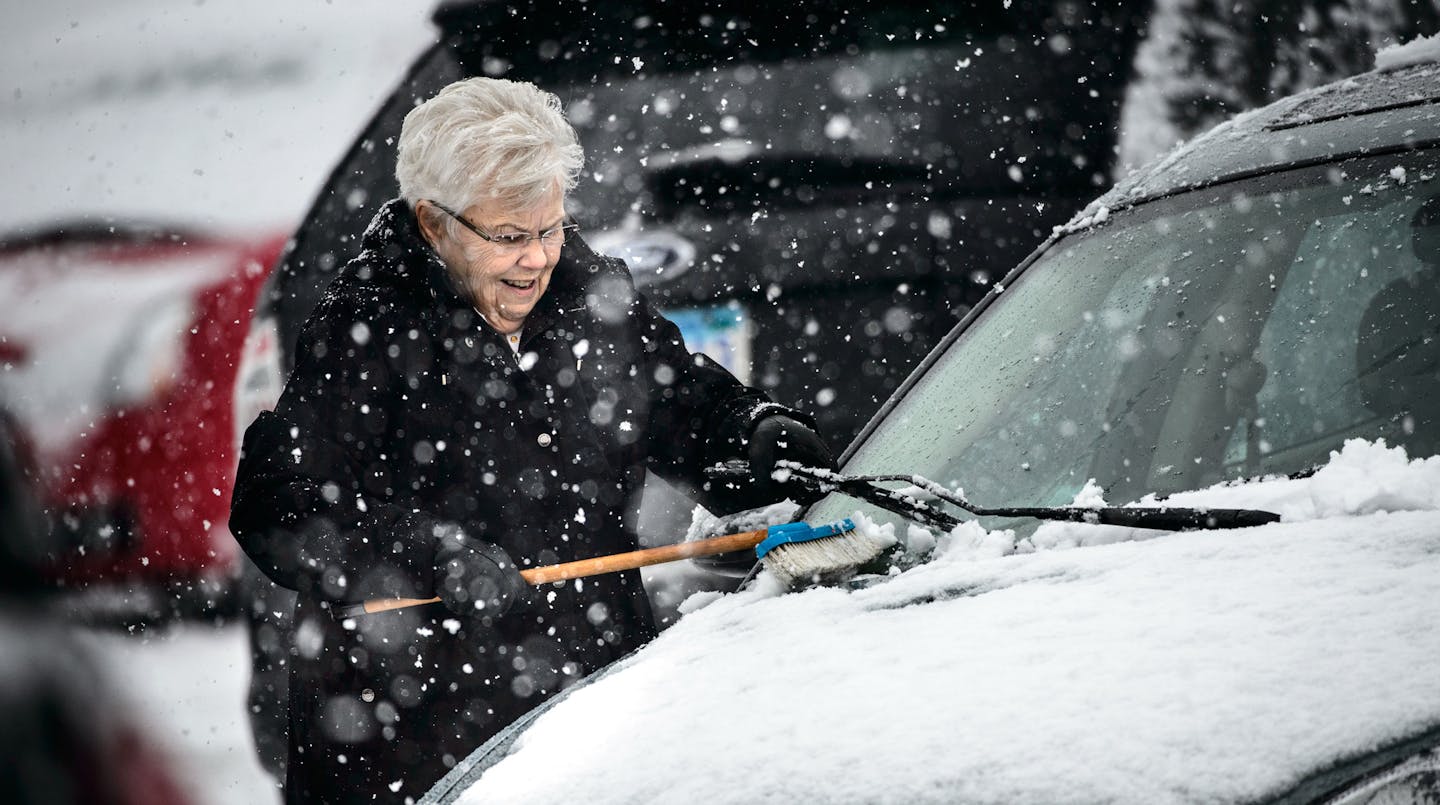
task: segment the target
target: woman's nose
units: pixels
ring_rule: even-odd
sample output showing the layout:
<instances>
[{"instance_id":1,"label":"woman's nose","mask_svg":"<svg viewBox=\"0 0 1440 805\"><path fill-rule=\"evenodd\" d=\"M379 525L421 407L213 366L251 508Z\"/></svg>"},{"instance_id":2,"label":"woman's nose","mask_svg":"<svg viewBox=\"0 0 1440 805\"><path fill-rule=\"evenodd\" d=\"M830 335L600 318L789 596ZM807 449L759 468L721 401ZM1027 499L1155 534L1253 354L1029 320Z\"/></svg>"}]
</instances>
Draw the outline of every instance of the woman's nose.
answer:
<instances>
[{"instance_id":1,"label":"woman's nose","mask_svg":"<svg viewBox=\"0 0 1440 805\"><path fill-rule=\"evenodd\" d=\"M519 258L519 262L522 266L542 268L546 265L547 261L546 251L543 243L538 237L527 240L522 248L522 252Z\"/></svg>"}]
</instances>

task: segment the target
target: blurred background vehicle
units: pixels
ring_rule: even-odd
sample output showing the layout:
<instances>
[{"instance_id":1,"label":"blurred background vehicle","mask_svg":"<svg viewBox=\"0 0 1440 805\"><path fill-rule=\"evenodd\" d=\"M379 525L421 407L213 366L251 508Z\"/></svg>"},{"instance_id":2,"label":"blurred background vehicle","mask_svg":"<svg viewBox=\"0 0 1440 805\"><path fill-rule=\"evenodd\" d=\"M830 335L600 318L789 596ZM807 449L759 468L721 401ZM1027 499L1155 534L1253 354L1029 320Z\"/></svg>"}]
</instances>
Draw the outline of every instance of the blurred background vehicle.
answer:
<instances>
[{"instance_id":1,"label":"blurred background vehicle","mask_svg":"<svg viewBox=\"0 0 1440 805\"><path fill-rule=\"evenodd\" d=\"M656 642L582 682L479 750L427 796L427 801L626 801L656 792L723 790L730 802L776 799L933 802L1096 802L1433 803L1440 799L1440 690L1428 659L1440 650L1440 623L1430 613L1440 589L1440 421L1434 405L1440 386L1440 36L1380 54L1377 70L1276 102L1217 127L1091 203L1013 271L938 345L841 458L843 475L920 475L986 508L1123 504L1271 509L1284 521L1242 530L1183 533L963 514L906 479L909 500L955 517L945 528L835 491L802 514L810 524L854 518L903 542L891 568L850 583L847 595L777 595L773 584L691 615ZM536 771L560 756L583 759L552 775ZM597 712L631 713L619 728ZM731 763L706 762L723 744Z\"/></svg>"},{"instance_id":2,"label":"blurred background vehicle","mask_svg":"<svg viewBox=\"0 0 1440 805\"><path fill-rule=\"evenodd\" d=\"M183 805L191 801L178 780L172 759L157 747L145 724L118 693L100 659L87 648L56 603L54 586L46 576L52 569L56 535L48 528L37 492L41 487L36 457L24 430L4 406L0 404L0 645L4 645L4 684L0 686L0 710L5 713L6 727L0 739L0 800L17 805Z\"/></svg>"},{"instance_id":3,"label":"blurred background vehicle","mask_svg":"<svg viewBox=\"0 0 1440 805\"><path fill-rule=\"evenodd\" d=\"M236 362L260 285L284 242L283 236L252 240L123 223L79 222L0 241L0 397L7 401L36 456L41 507L47 512L54 545L47 567L53 581L75 592L70 603L94 615L149 619L177 613L212 614L223 611L233 592L238 549L226 526L234 460L231 398Z\"/></svg>"},{"instance_id":4,"label":"blurred background vehicle","mask_svg":"<svg viewBox=\"0 0 1440 805\"><path fill-rule=\"evenodd\" d=\"M0 241L0 404L14 411L20 439L36 447L37 496L67 548L47 549L45 588L64 585L64 607L95 625L78 636L138 705L133 715L175 761L177 774L197 803L252 803L275 799L274 783L256 763L244 707L250 654L243 626L229 618L240 555L226 529L237 426L232 407L236 372L258 287L332 164L413 55L430 41L429 8L362 0L338 4L295 4L281 0L177 5L166 0L61 0L7 8L0 68L8 83L0 98ZM0 634L0 654L18 659L28 647L21 628ZM0 684L24 696L20 666L8 664ZM19 741L39 741L27 723L12 730ZM100 710L91 697L76 696L77 708Z\"/></svg>"},{"instance_id":5,"label":"blurred background vehicle","mask_svg":"<svg viewBox=\"0 0 1440 805\"><path fill-rule=\"evenodd\" d=\"M0 136L8 145L0 171L0 394L36 454L42 507L60 544L49 562L49 580L70 590L67 600L89 617L133 623L181 614L215 617L232 608L239 552L226 528L236 434L232 397L237 365L259 288L323 174L408 57L425 42L424 11L396 10L382 0L356 0L343 10L278 2L181 7L159 0L134 0L120 5L88 0L10 8L0 66L9 83L0 100Z\"/></svg>"}]
</instances>

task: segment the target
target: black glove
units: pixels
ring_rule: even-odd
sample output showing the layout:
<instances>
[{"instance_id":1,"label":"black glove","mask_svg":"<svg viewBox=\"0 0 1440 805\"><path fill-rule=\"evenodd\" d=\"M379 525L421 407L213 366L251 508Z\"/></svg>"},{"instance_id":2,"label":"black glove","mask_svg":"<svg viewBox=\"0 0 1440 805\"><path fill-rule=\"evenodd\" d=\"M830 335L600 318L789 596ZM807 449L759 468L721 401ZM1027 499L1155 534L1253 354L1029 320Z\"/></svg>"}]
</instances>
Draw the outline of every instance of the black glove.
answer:
<instances>
[{"instance_id":1,"label":"black glove","mask_svg":"<svg viewBox=\"0 0 1440 805\"><path fill-rule=\"evenodd\" d=\"M506 552L494 544L469 538L457 526L449 525L437 528L434 569L436 594L447 609L463 618L498 618L513 609L528 603L530 587Z\"/></svg>"},{"instance_id":2,"label":"black glove","mask_svg":"<svg viewBox=\"0 0 1440 805\"><path fill-rule=\"evenodd\" d=\"M788 498L802 505L809 505L823 496L814 486L787 480L775 480L775 462L782 460L794 461L802 466L836 470L836 462L831 452L816 432L801 422L783 415L773 415L760 420L755 426L749 438L748 457L753 485L759 498L773 503Z\"/></svg>"}]
</instances>

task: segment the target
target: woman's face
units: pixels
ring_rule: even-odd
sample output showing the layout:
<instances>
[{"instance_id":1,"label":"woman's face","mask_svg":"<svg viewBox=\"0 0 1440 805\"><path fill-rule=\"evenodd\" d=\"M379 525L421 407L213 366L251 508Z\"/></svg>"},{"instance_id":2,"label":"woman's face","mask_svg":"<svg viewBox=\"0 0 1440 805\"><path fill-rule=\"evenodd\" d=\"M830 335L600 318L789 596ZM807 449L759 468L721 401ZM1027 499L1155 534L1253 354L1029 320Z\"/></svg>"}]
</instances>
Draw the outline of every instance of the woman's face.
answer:
<instances>
[{"instance_id":1,"label":"woman's face","mask_svg":"<svg viewBox=\"0 0 1440 805\"><path fill-rule=\"evenodd\" d=\"M490 202L482 202L459 212L459 216L492 238L521 234L531 236L514 247L488 241L461 224L454 227L454 237L446 229L433 225L445 214L430 204L432 216L421 215L422 227L457 282L489 324L504 334L517 332L545 292L560 255L563 233L557 231L543 241L534 236L559 228L565 221L564 196L557 192L538 206L527 209L507 209Z\"/></svg>"}]
</instances>

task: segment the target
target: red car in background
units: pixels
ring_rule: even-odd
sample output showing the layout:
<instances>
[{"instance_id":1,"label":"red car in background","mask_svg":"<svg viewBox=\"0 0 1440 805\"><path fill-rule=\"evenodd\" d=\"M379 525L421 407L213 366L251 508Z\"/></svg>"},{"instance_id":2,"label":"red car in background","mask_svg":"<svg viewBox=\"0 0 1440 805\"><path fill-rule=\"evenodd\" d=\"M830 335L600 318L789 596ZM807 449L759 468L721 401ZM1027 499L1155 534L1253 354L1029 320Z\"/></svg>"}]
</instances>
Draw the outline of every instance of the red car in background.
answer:
<instances>
[{"instance_id":1,"label":"red car in background","mask_svg":"<svg viewBox=\"0 0 1440 805\"><path fill-rule=\"evenodd\" d=\"M182 613L194 604L209 612L227 598L237 573L237 547L227 528L236 439L232 394L256 296L285 242L284 235L243 238L105 223L66 227L0 241L0 398L14 415L36 458L39 490L57 548L50 565L56 583L93 592L109 607L142 608L142 614L163 614L155 605L173 603Z\"/></svg>"}]
</instances>

